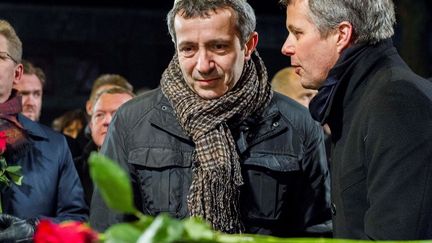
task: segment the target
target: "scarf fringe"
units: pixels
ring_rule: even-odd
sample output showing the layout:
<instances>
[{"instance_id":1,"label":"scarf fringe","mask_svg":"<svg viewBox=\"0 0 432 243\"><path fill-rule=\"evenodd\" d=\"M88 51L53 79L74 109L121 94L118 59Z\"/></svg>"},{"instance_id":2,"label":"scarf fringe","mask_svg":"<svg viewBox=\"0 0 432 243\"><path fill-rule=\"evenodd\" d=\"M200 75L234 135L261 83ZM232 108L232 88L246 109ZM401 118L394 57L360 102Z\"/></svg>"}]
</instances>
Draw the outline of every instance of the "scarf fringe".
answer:
<instances>
[{"instance_id":1,"label":"scarf fringe","mask_svg":"<svg viewBox=\"0 0 432 243\"><path fill-rule=\"evenodd\" d=\"M239 186L234 183L231 174L231 170L223 169L215 170L211 171L202 169L201 167L194 168L194 175L197 176L193 180L188 199L188 206L191 216L200 216L210 223L215 230L221 231L227 233L240 233L244 232L244 227L241 222L238 202L240 194ZM203 192L203 197L198 196L200 191ZM204 180L198 178L208 178Z\"/></svg>"}]
</instances>

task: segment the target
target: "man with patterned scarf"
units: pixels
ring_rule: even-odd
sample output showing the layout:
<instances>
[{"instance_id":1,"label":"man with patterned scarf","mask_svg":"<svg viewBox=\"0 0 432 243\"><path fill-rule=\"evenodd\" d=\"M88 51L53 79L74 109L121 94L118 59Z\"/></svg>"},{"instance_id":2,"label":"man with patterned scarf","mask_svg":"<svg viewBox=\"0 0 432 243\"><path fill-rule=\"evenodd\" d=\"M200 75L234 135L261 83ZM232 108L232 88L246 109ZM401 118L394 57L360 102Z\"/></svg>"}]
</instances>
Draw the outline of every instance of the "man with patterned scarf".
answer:
<instances>
[{"instance_id":1,"label":"man with patterned scarf","mask_svg":"<svg viewBox=\"0 0 432 243\"><path fill-rule=\"evenodd\" d=\"M12 26L6 20L0 20L0 132L6 136L6 148L0 155L5 159L6 165L2 164L2 177L0 183L1 206L0 221L0 242L24 242L31 241L37 221L44 218L57 222L68 220L86 221L88 217L88 209L84 201L83 191L68 148L64 137L47 127L32 121L21 114L22 109L21 96L18 96L16 90L12 90L13 85L20 81L23 71L23 65L21 64L22 50L21 42ZM5 166L21 166L22 184L5 183L5 178L13 180L9 173L3 173Z\"/></svg>"},{"instance_id":2,"label":"man with patterned scarf","mask_svg":"<svg viewBox=\"0 0 432 243\"><path fill-rule=\"evenodd\" d=\"M201 216L217 230L230 233L244 232L285 236L302 236L328 233L331 229L326 223L330 220L329 201L329 180L322 131L319 125L312 120L306 109L289 98L273 93L267 79L266 69L255 48L258 41L254 11L245 0L180 0L175 3L167 18L168 27L177 51L162 76L160 87L125 104L117 113L113 120L101 151L121 164L130 174L134 189L136 206L145 214L156 215L164 211L175 217ZM91 206L90 224L98 230L103 230L113 223L131 219L126 215L119 215L107 209L96 189Z\"/></svg>"}]
</instances>

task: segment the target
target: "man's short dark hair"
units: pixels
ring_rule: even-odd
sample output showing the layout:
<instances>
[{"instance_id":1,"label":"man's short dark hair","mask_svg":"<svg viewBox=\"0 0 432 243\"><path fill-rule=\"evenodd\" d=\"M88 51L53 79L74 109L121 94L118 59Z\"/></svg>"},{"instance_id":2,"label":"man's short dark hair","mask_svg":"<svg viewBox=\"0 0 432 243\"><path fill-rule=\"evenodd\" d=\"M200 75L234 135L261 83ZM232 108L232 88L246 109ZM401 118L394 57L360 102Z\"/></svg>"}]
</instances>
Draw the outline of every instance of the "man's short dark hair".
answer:
<instances>
[{"instance_id":1,"label":"man's short dark hair","mask_svg":"<svg viewBox=\"0 0 432 243\"><path fill-rule=\"evenodd\" d=\"M24 70L24 74L31 75L35 74L40 81L42 85L42 88L45 84L46 80L46 76L42 69L34 65L30 62L26 60L23 59L22 62L23 68Z\"/></svg>"}]
</instances>

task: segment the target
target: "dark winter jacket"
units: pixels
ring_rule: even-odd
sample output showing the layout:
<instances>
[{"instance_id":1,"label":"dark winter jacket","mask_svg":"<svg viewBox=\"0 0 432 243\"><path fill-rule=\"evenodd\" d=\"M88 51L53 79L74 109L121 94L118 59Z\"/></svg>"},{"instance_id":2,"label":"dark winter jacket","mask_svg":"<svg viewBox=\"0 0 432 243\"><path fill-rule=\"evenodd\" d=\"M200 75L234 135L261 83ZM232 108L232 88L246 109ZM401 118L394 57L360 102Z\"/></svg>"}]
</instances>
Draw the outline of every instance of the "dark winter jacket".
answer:
<instances>
[{"instance_id":1,"label":"dark winter jacket","mask_svg":"<svg viewBox=\"0 0 432 243\"><path fill-rule=\"evenodd\" d=\"M90 206L91 199L93 192L94 187L93 182L90 176L89 166L88 161L89 158L91 153L94 152L98 151L97 145L92 141L94 140L90 140L84 147L81 153L81 155L75 158L74 159L75 166L82 185L83 186L84 194L85 201L88 206Z\"/></svg>"},{"instance_id":2,"label":"dark winter jacket","mask_svg":"<svg viewBox=\"0 0 432 243\"><path fill-rule=\"evenodd\" d=\"M311 232L330 231L324 223L330 220L329 195L329 176L321 126L312 120L306 109L290 99L276 93L271 103L260 118L246 120L236 127L230 127L236 143L241 162L244 184L241 188L240 210L247 232L285 236L303 236ZM177 218L188 217L187 198L192 178L192 154L194 150L194 143L184 132L177 121L171 106L160 90L156 89L127 103L120 108L112 122L101 152L115 160L130 173L135 193L136 206L145 214L154 215L165 212ZM101 230L116 222L125 221L125 216L116 214L106 207L96 189L91 206L91 225Z\"/></svg>"},{"instance_id":3,"label":"dark winter jacket","mask_svg":"<svg viewBox=\"0 0 432 243\"><path fill-rule=\"evenodd\" d=\"M88 217L88 208L85 204L83 190L80 182L67 144L64 136L43 125L36 123L21 115L18 115L18 119L25 129L31 143L31 149L24 155L20 157L16 164L21 166L23 178L22 185L18 186L13 184L2 193L2 202L3 212L23 219L36 218L48 218L54 222L58 222L68 220L87 221Z\"/></svg>"}]
</instances>

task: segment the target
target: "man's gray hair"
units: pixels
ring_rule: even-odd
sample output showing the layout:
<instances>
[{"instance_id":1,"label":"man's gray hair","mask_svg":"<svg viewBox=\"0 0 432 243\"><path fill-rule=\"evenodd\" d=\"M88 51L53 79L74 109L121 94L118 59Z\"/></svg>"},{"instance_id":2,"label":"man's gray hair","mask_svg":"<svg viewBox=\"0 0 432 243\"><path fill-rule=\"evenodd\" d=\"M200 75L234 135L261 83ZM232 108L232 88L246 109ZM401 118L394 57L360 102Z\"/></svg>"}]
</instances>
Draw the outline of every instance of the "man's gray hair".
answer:
<instances>
[{"instance_id":1,"label":"man's gray hair","mask_svg":"<svg viewBox=\"0 0 432 243\"><path fill-rule=\"evenodd\" d=\"M176 35L174 27L174 20L176 15L179 14L185 18L208 17L212 11L214 12L218 9L229 8L233 9L236 16L236 26L239 38L242 45L246 43L251 35L255 31L256 25L256 17L253 8L248 4L246 0L176 0L173 7L167 15L167 24L169 32L174 43L176 43Z\"/></svg>"},{"instance_id":2,"label":"man's gray hair","mask_svg":"<svg viewBox=\"0 0 432 243\"><path fill-rule=\"evenodd\" d=\"M9 55L10 54L14 61L21 63L22 57L22 43L11 24L7 21L2 19L0 19L0 35L2 35L7 41L7 50L1 50L3 51L7 51Z\"/></svg>"},{"instance_id":3,"label":"man's gray hair","mask_svg":"<svg viewBox=\"0 0 432 243\"><path fill-rule=\"evenodd\" d=\"M297 1L308 1L310 11L309 16L320 32L322 36L325 36L335 29L339 23L345 21L349 22L353 26L354 34L353 39L355 43L369 43L373 44L385 39L392 37L394 33L395 15L394 4L392 0L280 0L280 3L286 6L292 4Z\"/></svg>"}]
</instances>

